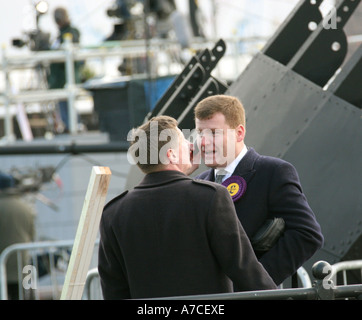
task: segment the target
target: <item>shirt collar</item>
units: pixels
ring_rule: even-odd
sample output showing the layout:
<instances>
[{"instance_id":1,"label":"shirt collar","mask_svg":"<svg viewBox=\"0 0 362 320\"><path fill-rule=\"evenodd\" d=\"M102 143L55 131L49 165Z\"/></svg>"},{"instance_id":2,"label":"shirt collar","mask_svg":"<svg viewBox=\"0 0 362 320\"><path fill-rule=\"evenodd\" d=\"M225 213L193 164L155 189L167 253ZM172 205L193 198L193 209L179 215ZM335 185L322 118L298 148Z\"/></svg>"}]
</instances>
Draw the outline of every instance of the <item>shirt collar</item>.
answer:
<instances>
[{"instance_id":1,"label":"shirt collar","mask_svg":"<svg viewBox=\"0 0 362 320\"><path fill-rule=\"evenodd\" d=\"M229 165L224 168L218 168L214 170L215 177L218 172L222 171L222 170L226 172L223 181L230 177L239 163L248 151L246 146L244 145L243 149L241 151L238 155Z\"/></svg>"}]
</instances>

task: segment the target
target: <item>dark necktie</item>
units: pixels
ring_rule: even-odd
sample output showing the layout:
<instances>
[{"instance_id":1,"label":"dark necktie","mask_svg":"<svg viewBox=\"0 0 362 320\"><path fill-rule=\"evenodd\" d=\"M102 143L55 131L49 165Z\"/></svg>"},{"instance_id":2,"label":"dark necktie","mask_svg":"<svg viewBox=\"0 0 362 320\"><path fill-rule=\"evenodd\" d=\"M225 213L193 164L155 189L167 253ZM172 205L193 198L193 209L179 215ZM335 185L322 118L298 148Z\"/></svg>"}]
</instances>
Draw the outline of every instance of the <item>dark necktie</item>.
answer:
<instances>
[{"instance_id":1,"label":"dark necktie","mask_svg":"<svg viewBox=\"0 0 362 320\"><path fill-rule=\"evenodd\" d=\"M215 182L221 184L224 177L225 177L226 173L224 170L219 171L216 175L215 180Z\"/></svg>"}]
</instances>

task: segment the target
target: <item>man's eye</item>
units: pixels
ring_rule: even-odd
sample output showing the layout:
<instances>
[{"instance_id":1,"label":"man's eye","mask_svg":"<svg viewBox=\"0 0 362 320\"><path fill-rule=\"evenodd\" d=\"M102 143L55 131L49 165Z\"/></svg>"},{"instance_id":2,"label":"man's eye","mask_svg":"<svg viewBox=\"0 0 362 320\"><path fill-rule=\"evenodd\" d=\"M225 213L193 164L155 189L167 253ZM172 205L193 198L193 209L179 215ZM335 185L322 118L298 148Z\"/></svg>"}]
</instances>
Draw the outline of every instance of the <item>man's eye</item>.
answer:
<instances>
[{"instance_id":1,"label":"man's eye","mask_svg":"<svg viewBox=\"0 0 362 320\"><path fill-rule=\"evenodd\" d=\"M198 137L211 137L218 136L222 135L222 130L202 130L204 131L199 130L197 132L196 130L197 136Z\"/></svg>"}]
</instances>

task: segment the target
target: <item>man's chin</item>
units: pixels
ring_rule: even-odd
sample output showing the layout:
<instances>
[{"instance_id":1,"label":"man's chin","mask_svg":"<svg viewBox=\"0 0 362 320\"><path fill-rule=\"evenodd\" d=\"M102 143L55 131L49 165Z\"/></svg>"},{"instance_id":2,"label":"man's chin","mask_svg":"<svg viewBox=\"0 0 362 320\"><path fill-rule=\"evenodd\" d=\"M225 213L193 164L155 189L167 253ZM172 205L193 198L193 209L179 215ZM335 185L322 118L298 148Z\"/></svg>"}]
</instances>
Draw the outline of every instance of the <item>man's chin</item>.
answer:
<instances>
[{"instance_id":1,"label":"man's chin","mask_svg":"<svg viewBox=\"0 0 362 320\"><path fill-rule=\"evenodd\" d=\"M224 167L226 166L226 162L224 161L219 161L214 157L203 157L204 162L207 167L215 169L220 167Z\"/></svg>"}]
</instances>

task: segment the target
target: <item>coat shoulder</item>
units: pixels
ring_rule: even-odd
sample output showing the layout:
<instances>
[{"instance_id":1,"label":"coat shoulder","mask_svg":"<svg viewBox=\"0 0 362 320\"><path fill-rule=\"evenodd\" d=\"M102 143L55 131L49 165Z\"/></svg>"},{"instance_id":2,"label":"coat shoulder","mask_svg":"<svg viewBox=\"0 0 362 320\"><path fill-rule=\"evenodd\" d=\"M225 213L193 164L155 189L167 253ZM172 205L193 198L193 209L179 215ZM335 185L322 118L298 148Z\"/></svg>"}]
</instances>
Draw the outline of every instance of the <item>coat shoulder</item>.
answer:
<instances>
[{"instance_id":1,"label":"coat shoulder","mask_svg":"<svg viewBox=\"0 0 362 320\"><path fill-rule=\"evenodd\" d=\"M222 185L211 181L206 180L194 179L193 180L193 185L196 187L200 188L207 189L212 193L228 193L227 189Z\"/></svg>"},{"instance_id":2,"label":"coat shoulder","mask_svg":"<svg viewBox=\"0 0 362 320\"><path fill-rule=\"evenodd\" d=\"M265 155L259 155L259 158L258 156L257 161L265 162L269 163L276 164L280 163L285 162L283 159L271 156Z\"/></svg>"},{"instance_id":3,"label":"coat shoulder","mask_svg":"<svg viewBox=\"0 0 362 320\"><path fill-rule=\"evenodd\" d=\"M217 189L217 185L213 182L211 182L209 181L196 178L192 180L193 184L204 187L207 187L212 189L215 190Z\"/></svg>"},{"instance_id":4,"label":"coat shoulder","mask_svg":"<svg viewBox=\"0 0 362 320\"><path fill-rule=\"evenodd\" d=\"M111 200L105 205L104 210L109 208L125 196L128 192L128 190L125 191L121 194L117 196Z\"/></svg>"},{"instance_id":5,"label":"coat shoulder","mask_svg":"<svg viewBox=\"0 0 362 320\"><path fill-rule=\"evenodd\" d=\"M287 161L283 159L270 156L260 155L256 161L255 163L256 167L261 166L270 168L283 167L293 166L292 164Z\"/></svg>"}]
</instances>

